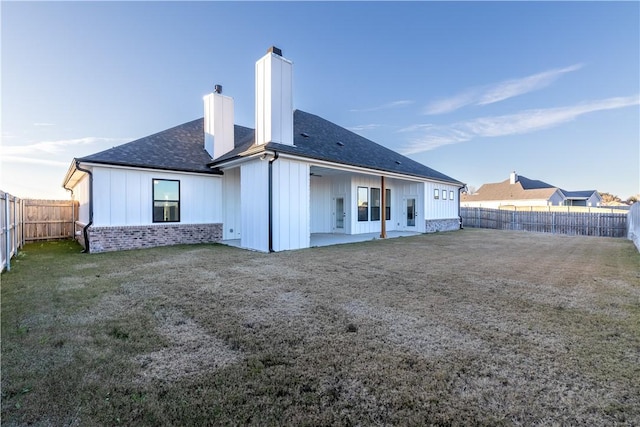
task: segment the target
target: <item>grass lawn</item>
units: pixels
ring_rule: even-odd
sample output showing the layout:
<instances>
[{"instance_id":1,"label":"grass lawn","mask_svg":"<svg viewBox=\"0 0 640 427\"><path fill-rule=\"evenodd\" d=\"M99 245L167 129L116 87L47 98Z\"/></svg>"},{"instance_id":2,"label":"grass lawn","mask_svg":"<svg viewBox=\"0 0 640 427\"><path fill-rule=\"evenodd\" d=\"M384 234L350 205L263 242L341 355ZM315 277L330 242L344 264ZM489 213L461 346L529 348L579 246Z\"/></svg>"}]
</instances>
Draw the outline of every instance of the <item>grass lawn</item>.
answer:
<instances>
[{"instance_id":1,"label":"grass lawn","mask_svg":"<svg viewBox=\"0 0 640 427\"><path fill-rule=\"evenodd\" d=\"M102 254L82 254L74 241L27 244L1 278L2 385L2 425L360 425L640 425L640 256L631 242L623 239L560 236L519 232L467 229L459 231L270 254L257 253L218 245L180 246Z\"/></svg>"}]
</instances>

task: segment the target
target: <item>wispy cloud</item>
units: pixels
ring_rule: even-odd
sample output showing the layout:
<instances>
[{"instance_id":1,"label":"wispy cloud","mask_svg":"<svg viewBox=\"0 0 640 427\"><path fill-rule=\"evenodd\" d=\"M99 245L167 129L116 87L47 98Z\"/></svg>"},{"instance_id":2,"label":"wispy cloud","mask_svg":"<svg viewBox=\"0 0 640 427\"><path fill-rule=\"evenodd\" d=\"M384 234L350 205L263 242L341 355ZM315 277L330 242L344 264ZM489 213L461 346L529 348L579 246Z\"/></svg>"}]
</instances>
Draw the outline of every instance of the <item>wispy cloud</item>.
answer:
<instances>
[{"instance_id":1,"label":"wispy cloud","mask_svg":"<svg viewBox=\"0 0 640 427\"><path fill-rule=\"evenodd\" d=\"M446 126L440 126L428 124L410 126L400 130L402 132L419 132L423 134L411 140L409 144L401 149L402 154L414 154L431 150L441 146L459 143L482 137L494 137L528 133L557 126L575 119L582 115L598 111L622 108L636 105L640 105L640 95L625 97L617 97L581 103L571 106L554 108L526 110L515 114L480 118L456 123Z\"/></svg>"},{"instance_id":2,"label":"wispy cloud","mask_svg":"<svg viewBox=\"0 0 640 427\"><path fill-rule=\"evenodd\" d=\"M398 100L381 105L367 108L357 109L351 109L350 112L369 112L397 108L402 107L413 104L416 101L408 100Z\"/></svg>"},{"instance_id":3,"label":"wispy cloud","mask_svg":"<svg viewBox=\"0 0 640 427\"><path fill-rule=\"evenodd\" d=\"M40 165L61 166L69 166L71 160L70 158L68 162L45 159L41 159L29 157L13 156L2 156L2 163L15 163L36 164Z\"/></svg>"},{"instance_id":4,"label":"wispy cloud","mask_svg":"<svg viewBox=\"0 0 640 427\"><path fill-rule=\"evenodd\" d=\"M362 125L359 125L347 128L353 132L358 132L370 130L375 129L381 127L381 125L379 124L366 124Z\"/></svg>"},{"instance_id":5,"label":"wispy cloud","mask_svg":"<svg viewBox=\"0 0 640 427\"><path fill-rule=\"evenodd\" d=\"M118 138L84 137L86 138L69 139L65 140L43 141L27 145L3 145L2 150L3 156L21 156L35 154L51 154L63 152L66 149L74 146L89 145L104 143L113 143L118 144L129 140L130 139Z\"/></svg>"},{"instance_id":6,"label":"wispy cloud","mask_svg":"<svg viewBox=\"0 0 640 427\"><path fill-rule=\"evenodd\" d=\"M441 114L451 112L468 105L486 105L498 102L546 87L558 79L561 75L578 70L583 67L583 64L575 64L570 66L562 68L554 69L521 78L507 80L493 84L469 89L453 96L432 102L425 108L423 112L428 115Z\"/></svg>"},{"instance_id":7,"label":"wispy cloud","mask_svg":"<svg viewBox=\"0 0 640 427\"><path fill-rule=\"evenodd\" d=\"M36 122L38 123L33 123L33 126L40 127L56 126L55 125L54 123L42 122Z\"/></svg>"}]
</instances>

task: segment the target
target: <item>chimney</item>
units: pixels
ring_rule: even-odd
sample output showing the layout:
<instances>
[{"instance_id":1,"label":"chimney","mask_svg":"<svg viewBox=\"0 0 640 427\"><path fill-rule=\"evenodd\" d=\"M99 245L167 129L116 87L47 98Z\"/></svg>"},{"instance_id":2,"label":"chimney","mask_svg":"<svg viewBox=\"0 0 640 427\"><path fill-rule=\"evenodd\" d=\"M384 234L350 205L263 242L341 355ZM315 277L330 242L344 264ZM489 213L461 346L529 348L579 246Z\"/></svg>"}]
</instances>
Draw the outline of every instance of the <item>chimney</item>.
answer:
<instances>
[{"instance_id":1,"label":"chimney","mask_svg":"<svg viewBox=\"0 0 640 427\"><path fill-rule=\"evenodd\" d=\"M293 145L293 112L292 89L292 62L282 57L282 51L278 48L273 46L268 49L267 54L256 62L255 69L256 88L255 111L255 126L256 144L260 145L272 142L289 145Z\"/></svg>"},{"instance_id":2,"label":"chimney","mask_svg":"<svg viewBox=\"0 0 640 427\"><path fill-rule=\"evenodd\" d=\"M518 182L518 176L514 170L510 175L510 184L516 184L514 183Z\"/></svg>"},{"instance_id":3,"label":"chimney","mask_svg":"<svg viewBox=\"0 0 640 427\"><path fill-rule=\"evenodd\" d=\"M204 134L205 138L204 147L207 152L214 160L231 151L234 147L234 103L233 98L222 95L222 85L215 85L214 92L204 97Z\"/></svg>"}]
</instances>

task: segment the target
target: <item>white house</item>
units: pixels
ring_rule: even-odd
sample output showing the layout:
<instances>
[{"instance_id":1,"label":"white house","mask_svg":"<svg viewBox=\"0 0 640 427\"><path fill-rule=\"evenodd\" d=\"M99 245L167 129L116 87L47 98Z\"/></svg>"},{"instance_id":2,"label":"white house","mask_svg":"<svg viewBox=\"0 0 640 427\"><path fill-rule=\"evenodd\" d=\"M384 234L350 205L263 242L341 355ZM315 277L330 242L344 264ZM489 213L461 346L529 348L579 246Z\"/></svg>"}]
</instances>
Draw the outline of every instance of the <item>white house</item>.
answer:
<instances>
[{"instance_id":1,"label":"white house","mask_svg":"<svg viewBox=\"0 0 640 427\"><path fill-rule=\"evenodd\" d=\"M514 170L507 180L497 183L490 183L482 185L475 194L461 194L461 206L468 207L498 208L502 206L594 206L600 206L601 200L600 196L596 190L578 191L567 191L542 181L530 179L517 174Z\"/></svg>"},{"instance_id":2,"label":"white house","mask_svg":"<svg viewBox=\"0 0 640 427\"><path fill-rule=\"evenodd\" d=\"M308 248L313 233L379 233L382 238L391 230L429 232L459 229L459 191L464 184L315 115L293 109L292 62L283 57L279 49L272 47L256 64L255 129L234 125L234 99L222 94L221 86L204 98L204 117L108 150L73 160L62 184L81 205L77 235L88 253L172 244L239 240L241 247L265 252Z\"/></svg>"}]
</instances>

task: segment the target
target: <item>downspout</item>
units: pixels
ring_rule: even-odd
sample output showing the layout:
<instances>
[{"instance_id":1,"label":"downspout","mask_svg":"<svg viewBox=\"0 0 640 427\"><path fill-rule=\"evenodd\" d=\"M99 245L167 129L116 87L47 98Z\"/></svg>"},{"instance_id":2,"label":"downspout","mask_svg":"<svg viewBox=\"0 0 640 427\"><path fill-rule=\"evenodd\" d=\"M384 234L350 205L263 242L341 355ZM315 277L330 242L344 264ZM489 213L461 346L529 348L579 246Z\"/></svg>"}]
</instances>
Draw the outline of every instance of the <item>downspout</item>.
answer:
<instances>
[{"instance_id":1,"label":"downspout","mask_svg":"<svg viewBox=\"0 0 640 427\"><path fill-rule=\"evenodd\" d=\"M268 167L268 249L270 253L274 252L273 245L273 170L272 163L279 158L278 152L274 151L274 156L269 160Z\"/></svg>"},{"instance_id":2,"label":"downspout","mask_svg":"<svg viewBox=\"0 0 640 427\"><path fill-rule=\"evenodd\" d=\"M80 162L76 159L76 169L89 175L89 222L83 228L83 235L85 243L85 247L82 253L90 253L90 244L88 236L88 228L92 225L93 221L93 176L91 170L80 168ZM75 232L75 226L74 229Z\"/></svg>"}]
</instances>

